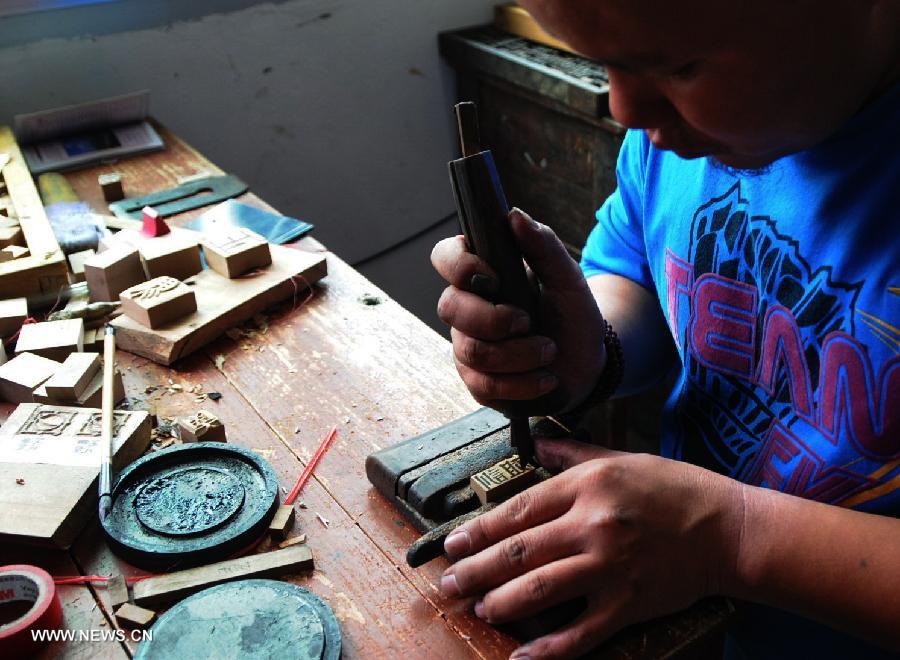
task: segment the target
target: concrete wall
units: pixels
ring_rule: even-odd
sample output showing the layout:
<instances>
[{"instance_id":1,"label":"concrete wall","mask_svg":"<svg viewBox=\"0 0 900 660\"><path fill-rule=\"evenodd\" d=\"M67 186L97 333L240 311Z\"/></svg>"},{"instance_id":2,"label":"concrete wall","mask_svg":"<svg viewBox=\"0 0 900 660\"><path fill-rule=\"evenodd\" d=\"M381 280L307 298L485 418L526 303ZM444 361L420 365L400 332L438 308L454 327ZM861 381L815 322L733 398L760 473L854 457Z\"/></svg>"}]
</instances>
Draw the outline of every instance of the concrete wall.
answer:
<instances>
[{"instance_id":1,"label":"concrete wall","mask_svg":"<svg viewBox=\"0 0 900 660\"><path fill-rule=\"evenodd\" d=\"M13 115L145 88L152 89L152 113L227 171L243 177L257 193L284 213L316 223L316 235L346 260L354 263L376 254L448 216L453 210L445 164L457 152L450 108L455 98L452 72L438 58L436 38L438 31L489 21L494 0L291 0L272 2L241 0L123 0L114 3L0 18L0 122L8 123ZM451 219L402 249L366 263L362 270L397 299L437 327L433 311L441 285L427 264L432 239L457 232Z\"/></svg>"}]
</instances>

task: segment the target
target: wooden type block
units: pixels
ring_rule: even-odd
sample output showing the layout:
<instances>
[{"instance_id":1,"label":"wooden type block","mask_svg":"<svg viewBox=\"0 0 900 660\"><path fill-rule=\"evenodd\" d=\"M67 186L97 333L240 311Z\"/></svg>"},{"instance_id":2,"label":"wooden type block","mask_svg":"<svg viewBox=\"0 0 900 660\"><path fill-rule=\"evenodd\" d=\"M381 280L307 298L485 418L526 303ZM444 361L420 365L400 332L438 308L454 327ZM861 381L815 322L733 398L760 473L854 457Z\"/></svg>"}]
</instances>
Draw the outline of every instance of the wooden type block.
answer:
<instances>
[{"instance_id":1,"label":"wooden type block","mask_svg":"<svg viewBox=\"0 0 900 660\"><path fill-rule=\"evenodd\" d=\"M0 399L12 403L31 403L34 391L47 380L52 377L61 366L59 362L31 353L22 353L0 366Z\"/></svg>"},{"instance_id":2,"label":"wooden type block","mask_svg":"<svg viewBox=\"0 0 900 660\"><path fill-rule=\"evenodd\" d=\"M75 281L80 282L85 280L85 263L97 253L92 249L82 251L73 253L68 256L71 272Z\"/></svg>"},{"instance_id":3,"label":"wooden type block","mask_svg":"<svg viewBox=\"0 0 900 660\"><path fill-rule=\"evenodd\" d=\"M293 505L283 504L276 510L275 515L269 527L269 535L272 540L280 542L285 540L293 525L295 518L295 510Z\"/></svg>"},{"instance_id":4,"label":"wooden type block","mask_svg":"<svg viewBox=\"0 0 900 660\"><path fill-rule=\"evenodd\" d=\"M193 290L177 279L167 276L161 276L127 289L120 294L122 310L126 315L145 326L154 329L170 324L197 310L196 298Z\"/></svg>"},{"instance_id":5,"label":"wooden type block","mask_svg":"<svg viewBox=\"0 0 900 660\"><path fill-rule=\"evenodd\" d=\"M179 432L181 440L186 443L197 442L227 442L225 428L221 421L213 414L203 410L200 410L192 416L178 419Z\"/></svg>"},{"instance_id":6,"label":"wooden type block","mask_svg":"<svg viewBox=\"0 0 900 660\"><path fill-rule=\"evenodd\" d=\"M115 610L115 615L117 623L124 628L144 630L151 626L156 618L156 612L129 603L125 603Z\"/></svg>"},{"instance_id":7,"label":"wooden type block","mask_svg":"<svg viewBox=\"0 0 900 660\"><path fill-rule=\"evenodd\" d=\"M17 226L4 227L0 227L0 248L4 248L8 246L15 245L21 246L24 242L24 235L20 226L16 225Z\"/></svg>"},{"instance_id":8,"label":"wooden type block","mask_svg":"<svg viewBox=\"0 0 900 660\"><path fill-rule=\"evenodd\" d=\"M121 292L146 280L145 274L139 253L136 248L125 246L114 246L93 256L84 263L84 271L90 294L90 302L118 300Z\"/></svg>"},{"instance_id":9,"label":"wooden type block","mask_svg":"<svg viewBox=\"0 0 900 660\"><path fill-rule=\"evenodd\" d=\"M470 477L470 485L482 504L501 501L523 490L533 483L536 477L534 467L529 465L522 469L517 456L504 460L485 470Z\"/></svg>"},{"instance_id":10,"label":"wooden type block","mask_svg":"<svg viewBox=\"0 0 900 660\"><path fill-rule=\"evenodd\" d=\"M100 408L102 404L102 395L103 381L102 370L99 370L93 377L81 395L74 401L59 401L49 396L44 383L34 390L32 397L33 402L53 405L58 404L88 408ZM120 403L125 397L124 381L120 372L116 371L114 375L114 394L113 398L114 404Z\"/></svg>"},{"instance_id":11,"label":"wooden type block","mask_svg":"<svg viewBox=\"0 0 900 660\"><path fill-rule=\"evenodd\" d=\"M104 331L102 326L97 328L85 329L85 332L83 346L83 351L87 352L100 353L103 351L104 337Z\"/></svg>"},{"instance_id":12,"label":"wooden type block","mask_svg":"<svg viewBox=\"0 0 900 660\"><path fill-rule=\"evenodd\" d=\"M127 584L124 575L113 575L106 583L106 589L110 602L111 609L115 611L121 605L129 602L130 598Z\"/></svg>"},{"instance_id":13,"label":"wooden type block","mask_svg":"<svg viewBox=\"0 0 900 660\"><path fill-rule=\"evenodd\" d=\"M0 337L7 337L14 334L21 328L23 323L28 316L28 312L27 299L23 297L3 300L0 300Z\"/></svg>"},{"instance_id":14,"label":"wooden type block","mask_svg":"<svg viewBox=\"0 0 900 660\"><path fill-rule=\"evenodd\" d=\"M15 353L30 352L44 357L62 362L73 352L83 352L84 322L81 318L58 321L52 321L23 325L16 344Z\"/></svg>"},{"instance_id":15,"label":"wooden type block","mask_svg":"<svg viewBox=\"0 0 900 660\"><path fill-rule=\"evenodd\" d=\"M140 253L148 279L164 276L168 276L180 280L184 280L198 273L202 270L198 240L186 232L174 232L163 236L145 240L140 247Z\"/></svg>"},{"instance_id":16,"label":"wooden type block","mask_svg":"<svg viewBox=\"0 0 900 660\"><path fill-rule=\"evenodd\" d=\"M100 356L94 353L70 353L63 363L61 368L48 380L43 384L48 396L57 401L75 401L83 395L88 386L100 369Z\"/></svg>"},{"instance_id":17,"label":"wooden type block","mask_svg":"<svg viewBox=\"0 0 900 660\"><path fill-rule=\"evenodd\" d=\"M226 228L219 234L205 235L201 241L207 262L212 269L222 275L231 279L237 278L250 271L268 266L272 263L271 253L268 242L260 235L245 228Z\"/></svg>"},{"instance_id":18,"label":"wooden type block","mask_svg":"<svg viewBox=\"0 0 900 660\"><path fill-rule=\"evenodd\" d=\"M106 202L113 202L121 200L125 197L122 181L122 175L117 172L113 172L98 175L98 184L101 189L103 197Z\"/></svg>"},{"instance_id":19,"label":"wooden type block","mask_svg":"<svg viewBox=\"0 0 900 660\"><path fill-rule=\"evenodd\" d=\"M233 581L252 578L268 578L314 569L314 563L311 550L306 545L297 545L278 550L224 561L200 567L148 578L135 583L133 590L134 602L143 607L157 607L186 597L209 587Z\"/></svg>"},{"instance_id":20,"label":"wooden type block","mask_svg":"<svg viewBox=\"0 0 900 660\"><path fill-rule=\"evenodd\" d=\"M38 544L67 549L89 520L97 520L97 478L99 474L101 411L95 408L84 409L30 403L20 405L0 428L0 544ZM115 411L114 416L113 468L117 473L141 455L150 444L149 414L143 411Z\"/></svg>"}]
</instances>

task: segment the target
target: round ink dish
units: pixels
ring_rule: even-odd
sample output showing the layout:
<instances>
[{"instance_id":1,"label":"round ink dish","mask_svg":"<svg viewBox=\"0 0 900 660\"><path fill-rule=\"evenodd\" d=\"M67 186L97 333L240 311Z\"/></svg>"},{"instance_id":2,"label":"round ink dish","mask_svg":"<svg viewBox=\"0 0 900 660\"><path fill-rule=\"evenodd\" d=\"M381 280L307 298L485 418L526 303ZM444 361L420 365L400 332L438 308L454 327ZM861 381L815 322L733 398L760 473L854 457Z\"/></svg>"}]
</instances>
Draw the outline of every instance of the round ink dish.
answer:
<instances>
[{"instance_id":1,"label":"round ink dish","mask_svg":"<svg viewBox=\"0 0 900 660\"><path fill-rule=\"evenodd\" d=\"M102 525L113 552L133 565L149 570L171 570L200 565L224 559L250 546L262 536L274 515L279 502L277 478L267 462L249 450L217 442L202 442L173 447L144 457L134 462L121 473L113 490L111 511Z\"/></svg>"},{"instance_id":2,"label":"round ink dish","mask_svg":"<svg viewBox=\"0 0 900 660\"><path fill-rule=\"evenodd\" d=\"M277 658L281 660L339 660L341 653L341 631L333 612L325 602L307 590L289 583L272 580L253 579L229 583L207 589L187 598L170 608L151 628L152 638L142 642L135 655L135 660L183 660L187 658L239 658L246 660Z\"/></svg>"}]
</instances>

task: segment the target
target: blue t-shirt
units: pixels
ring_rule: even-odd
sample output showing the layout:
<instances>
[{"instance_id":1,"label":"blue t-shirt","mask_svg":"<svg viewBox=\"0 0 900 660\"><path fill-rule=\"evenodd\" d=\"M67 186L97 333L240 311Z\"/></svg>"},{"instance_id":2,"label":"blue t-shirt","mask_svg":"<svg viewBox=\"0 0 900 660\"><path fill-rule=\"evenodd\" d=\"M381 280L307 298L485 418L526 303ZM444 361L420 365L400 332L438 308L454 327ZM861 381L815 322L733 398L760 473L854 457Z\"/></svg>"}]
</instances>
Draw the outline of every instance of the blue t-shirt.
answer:
<instances>
[{"instance_id":1,"label":"blue t-shirt","mask_svg":"<svg viewBox=\"0 0 900 660\"><path fill-rule=\"evenodd\" d=\"M621 151L617 171L619 187L597 213L598 223L587 240L581 265L586 276L612 272L636 281L657 295L681 359L681 375L664 411L663 455L694 463L749 483L832 504L892 516L900 516L900 85L896 86L862 111L826 141L809 150L780 159L762 172L749 174L729 170L709 159L686 160L653 147L642 131L629 131ZM810 657L811 643L828 657L842 654L835 635L820 627L798 626L776 631L771 624L750 634L759 636L750 655Z\"/></svg>"}]
</instances>

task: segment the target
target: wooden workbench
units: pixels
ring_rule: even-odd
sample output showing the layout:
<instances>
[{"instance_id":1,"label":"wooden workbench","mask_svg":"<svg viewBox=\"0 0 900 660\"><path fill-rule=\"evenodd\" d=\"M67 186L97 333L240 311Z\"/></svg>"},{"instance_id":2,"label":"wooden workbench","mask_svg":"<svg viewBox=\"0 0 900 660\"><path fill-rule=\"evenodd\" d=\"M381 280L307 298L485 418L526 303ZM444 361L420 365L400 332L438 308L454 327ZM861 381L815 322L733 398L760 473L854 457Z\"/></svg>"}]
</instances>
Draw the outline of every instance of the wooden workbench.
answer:
<instances>
[{"instance_id":1,"label":"wooden workbench","mask_svg":"<svg viewBox=\"0 0 900 660\"><path fill-rule=\"evenodd\" d=\"M294 534L305 532L316 561L315 573L290 579L316 592L332 606L344 631L344 658L402 657L409 658L505 658L519 643L477 619L471 612L472 602L444 600L437 585L447 562L440 559L416 571L405 566L404 554L418 534L367 482L363 466L367 454L477 409L452 366L449 344L313 238L307 236L296 244L297 249L326 253L329 273L308 301L304 295L268 313L268 330L238 341L223 337L169 369L120 351L119 357L128 396L142 400L160 416L173 417L193 412L201 405L217 414L226 425L229 442L257 451L273 465L282 486L289 489L329 428L337 424L339 434L300 498L308 508L298 510ZM79 195L99 211L106 209L96 182L99 172L122 171L129 197L176 185L177 178L203 172L216 175L221 170L163 128L166 151L70 174L69 178ZM0 564L29 563L40 565L54 575L142 573L118 560L108 549L96 523L87 528L69 552L38 551L28 548L0 548ZM61 586L68 629L110 629L114 623L103 586ZM129 644L84 642L51 645L42 657L128 657L134 649ZM707 614L681 619L675 632L667 628L670 646L693 638L710 627ZM194 387L223 394L218 402L195 403ZM240 201L267 206L252 194L245 194ZM380 304L364 304L362 296L378 296ZM176 218L175 225L198 215L197 211ZM172 393L168 380L183 387ZM12 406L0 410L4 421ZM625 657L616 651L603 657Z\"/></svg>"}]
</instances>

